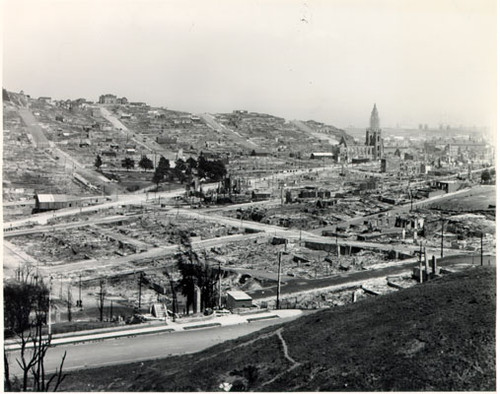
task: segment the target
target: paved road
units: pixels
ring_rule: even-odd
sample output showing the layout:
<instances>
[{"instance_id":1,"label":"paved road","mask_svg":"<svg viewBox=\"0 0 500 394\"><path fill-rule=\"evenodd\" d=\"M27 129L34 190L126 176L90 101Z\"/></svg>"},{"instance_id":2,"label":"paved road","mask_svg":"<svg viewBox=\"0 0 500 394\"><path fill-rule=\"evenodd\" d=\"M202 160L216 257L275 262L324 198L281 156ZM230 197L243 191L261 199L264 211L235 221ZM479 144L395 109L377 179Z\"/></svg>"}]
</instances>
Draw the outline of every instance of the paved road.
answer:
<instances>
[{"instance_id":1,"label":"paved road","mask_svg":"<svg viewBox=\"0 0 500 394\"><path fill-rule=\"evenodd\" d=\"M50 147L50 143L36 119L28 108L19 108L19 114L26 126L28 131L32 135L32 140L36 148L46 149Z\"/></svg>"},{"instance_id":2,"label":"paved road","mask_svg":"<svg viewBox=\"0 0 500 394\"><path fill-rule=\"evenodd\" d=\"M57 147L53 141L49 141L45 135L37 120L32 113L29 108L20 108L19 113L33 138L33 140L37 148L45 149L50 148L51 155L64 158L64 160L59 160L57 163L65 167L65 170L74 172L77 168L85 178L92 182L105 183L110 183L110 180L106 178L99 173L91 169L87 169L84 165L79 162L71 155Z\"/></svg>"},{"instance_id":3,"label":"paved road","mask_svg":"<svg viewBox=\"0 0 500 394\"><path fill-rule=\"evenodd\" d=\"M331 135L314 131L313 129L303 122L301 121L296 120L291 123L293 123L302 131L309 134L315 138L319 139L320 140L326 140L328 141L330 145L334 146L338 145L339 141L338 139Z\"/></svg>"},{"instance_id":4,"label":"paved road","mask_svg":"<svg viewBox=\"0 0 500 394\"><path fill-rule=\"evenodd\" d=\"M4 239L14 237L55 231L59 230L83 227L86 227L98 224L107 224L115 222L123 221L128 219L136 217L141 216L139 213L134 215L126 215L128 216L120 215L108 216L104 218L99 218L91 219L86 221L82 221L66 223L36 227L28 229L8 231L4 232Z\"/></svg>"},{"instance_id":5,"label":"paved road","mask_svg":"<svg viewBox=\"0 0 500 394\"><path fill-rule=\"evenodd\" d=\"M205 113L201 114L198 114L204 121L216 131L220 133L224 133L228 137L233 140L237 143L242 145L249 149L255 149L260 147L255 143L245 138L238 133L222 124L217 121L213 115Z\"/></svg>"},{"instance_id":6,"label":"paved road","mask_svg":"<svg viewBox=\"0 0 500 394\"><path fill-rule=\"evenodd\" d=\"M92 206L76 208L71 208L41 213L32 215L26 218L4 223L4 228L14 228L26 225L32 223L44 225L47 224L47 221L53 218L75 215L80 213L91 212L117 207L123 205L139 205L146 202L149 196L146 192L142 194L132 195L118 195L114 201ZM171 198L182 195L185 191L180 189L168 192L160 192L156 194L157 198Z\"/></svg>"},{"instance_id":7,"label":"paved road","mask_svg":"<svg viewBox=\"0 0 500 394\"><path fill-rule=\"evenodd\" d=\"M129 363L176 355L198 352L211 346L255 332L265 327L290 321L297 317L284 318L256 321L249 323L190 331L145 335L129 338L109 340L100 342L58 346L49 350L46 357L46 369L52 373L59 365L62 355L67 352L64 370L68 371L77 369L101 367L108 365ZM21 371L14 360L19 356L19 352L8 352L12 374L17 374Z\"/></svg>"},{"instance_id":8,"label":"paved road","mask_svg":"<svg viewBox=\"0 0 500 394\"><path fill-rule=\"evenodd\" d=\"M371 279L387 277L393 275L400 275L404 273L409 273L412 268L418 265L417 259L399 264L373 270L350 272L329 278L315 279L295 279L287 281L285 285L282 284L281 291L281 296L312 290L336 286L346 286L350 284L355 285L360 282L366 281ZM460 263L472 263L473 256L450 256L443 259L437 258L438 266L443 267L448 267ZM276 297L276 285L265 289L246 292L256 299L268 299ZM479 265L480 259L478 255L474 255L474 262ZM484 264L488 264L488 258L484 258ZM491 256L491 261L494 263L495 258ZM429 260L432 255L428 255Z\"/></svg>"},{"instance_id":9,"label":"paved road","mask_svg":"<svg viewBox=\"0 0 500 394\"><path fill-rule=\"evenodd\" d=\"M112 340L96 343L89 343L54 347L47 353L46 366L48 371L53 371L58 365L63 353L67 350L66 370L96 367L114 364L126 363L200 351L210 346L251 333L267 326L293 320L295 318L282 318L255 322L239 325L205 329L189 332L175 332L141 336L130 338ZM412 262L375 271L362 271L335 278L314 280L298 280L290 282L282 287L281 294L285 295L320 287L328 287L392 275L397 275L407 271L416 264ZM472 257L467 257L446 257L437 264L443 268L454 264L471 263ZM253 293L254 298L259 299L275 297L275 289L271 288ZM20 372L15 364L14 360L18 353L14 352L8 354L13 375ZM485 258L485 265L490 259L495 265L495 256L489 256ZM479 261L479 257L475 256L476 265Z\"/></svg>"},{"instance_id":10,"label":"paved road","mask_svg":"<svg viewBox=\"0 0 500 394\"><path fill-rule=\"evenodd\" d=\"M107 120L117 129L122 131L125 135L129 136L132 141L141 146L152 153L156 153L163 156L171 161L175 161L176 157L176 153L169 151L165 149L160 145L155 142L150 141L147 137L142 136L138 137L143 140L142 141L135 137L135 133L131 130L130 130L104 106L100 106L99 108L103 117ZM146 141L143 139L146 138Z\"/></svg>"}]
</instances>

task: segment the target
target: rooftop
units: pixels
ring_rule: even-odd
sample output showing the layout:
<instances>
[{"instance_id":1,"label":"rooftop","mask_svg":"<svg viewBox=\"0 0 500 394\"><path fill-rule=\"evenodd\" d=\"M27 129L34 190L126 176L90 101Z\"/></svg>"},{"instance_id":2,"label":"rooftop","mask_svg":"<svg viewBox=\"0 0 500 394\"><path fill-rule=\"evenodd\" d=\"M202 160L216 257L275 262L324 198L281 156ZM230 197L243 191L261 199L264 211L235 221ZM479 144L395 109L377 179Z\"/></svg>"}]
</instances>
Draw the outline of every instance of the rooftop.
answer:
<instances>
[{"instance_id":1,"label":"rooftop","mask_svg":"<svg viewBox=\"0 0 500 394\"><path fill-rule=\"evenodd\" d=\"M246 300L252 300L252 297L242 291L234 290L236 291L227 291L227 295L232 297L233 299L241 301Z\"/></svg>"},{"instance_id":2,"label":"rooftop","mask_svg":"<svg viewBox=\"0 0 500 394\"><path fill-rule=\"evenodd\" d=\"M60 202L64 202L75 201L80 199L80 197L70 195L60 194L36 194L36 199L41 203Z\"/></svg>"}]
</instances>

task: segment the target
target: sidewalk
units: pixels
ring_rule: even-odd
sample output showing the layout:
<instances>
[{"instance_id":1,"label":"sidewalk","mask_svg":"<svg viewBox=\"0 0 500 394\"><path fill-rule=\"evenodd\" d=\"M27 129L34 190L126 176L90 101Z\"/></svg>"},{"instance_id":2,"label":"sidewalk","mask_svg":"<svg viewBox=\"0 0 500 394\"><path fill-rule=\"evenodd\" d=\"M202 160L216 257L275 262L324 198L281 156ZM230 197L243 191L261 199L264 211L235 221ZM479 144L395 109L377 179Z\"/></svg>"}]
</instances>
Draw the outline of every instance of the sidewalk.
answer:
<instances>
[{"instance_id":1,"label":"sidewalk","mask_svg":"<svg viewBox=\"0 0 500 394\"><path fill-rule=\"evenodd\" d=\"M178 321L174 322L169 320L165 323L151 324L146 327L142 326L111 328L84 331L71 333L57 334L53 335L51 345L54 346L73 343L73 344L94 341L99 341L107 339L112 339L167 332L179 332L183 331L242 324L260 320L293 317L297 317L302 314L302 310L265 310L261 312L245 314L234 314L222 316L216 316L200 321ZM17 340L11 339L4 342L4 349L8 351L20 350L20 345ZM27 344L28 349L33 345Z\"/></svg>"}]
</instances>

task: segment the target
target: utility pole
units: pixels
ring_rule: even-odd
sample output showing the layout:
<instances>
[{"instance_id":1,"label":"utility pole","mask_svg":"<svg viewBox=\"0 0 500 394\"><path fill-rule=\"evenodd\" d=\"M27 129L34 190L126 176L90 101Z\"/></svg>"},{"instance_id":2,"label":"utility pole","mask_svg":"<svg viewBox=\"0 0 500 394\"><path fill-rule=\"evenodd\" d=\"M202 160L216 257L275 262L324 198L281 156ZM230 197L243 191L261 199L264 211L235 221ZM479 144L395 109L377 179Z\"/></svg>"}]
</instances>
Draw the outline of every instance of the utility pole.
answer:
<instances>
[{"instance_id":1,"label":"utility pole","mask_svg":"<svg viewBox=\"0 0 500 394\"><path fill-rule=\"evenodd\" d=\"M483 265L483 234L481 231L480 246L480 254L481 252L480 263L482 267Z\"/></svg>"},{"instance_id":2,"label":"utility pole","mask_svg":"<svg viewBox=\"0 0 500 394\"><path fill-rule=\"evenodd\" d=\"M80 307L80 310L83 310L82 299L82 285L81 278L82 276L80 271L79 276L79 296L78 305L76 305Z\"/></svg>"},{"instance_id":3,"label":"utility pole","mask_svg":"<svg viewBox=\"0 0 500 394\"><path fill-rule=\"evenodd\" d=\"M60 291L59 298L62 302L63 296L63 283L62 278L63 280L63 276L61 273L59 277L60 279Z\"/></svg>"},{"instance_id":4,"label":"utility pole","mask_svg":"<svg viewBox=\"0 0 500 394\"><path fill-rule=\"evenodd\" d=\"M444 254L444 250L443 252L444 246L444 220L442 217L442 221L441 236L441 258L443 258Z\"/></svg>"},{"instance_id":5,"label":"utility pole","mask_svg":"<svg viewBox=\"0 0 500 394\"><path fill-rule=\"evenodd\" d=\"M98 304L99 314L99 321L103 321L104 304L106 292L105 289L105 283L104 279L101 279L99 283L99 289L100 287L99 294Z\"/></svg>"},{"instance_id":6,"label":"utility pole","mask_svg":"<svg viewBox=\"0 0 500 394\"><path fill-rule=\"evenodd\" d=\"M280 309L280 291L281 283L280 285L281 275L281 257L282 253L280 250L278 253L278 275L277 294L276 309Z\"/></svg>"},{"instance_id":7,"label":"utility pole","mask_svg":"<svg viewBox=\"0 0 500 394\"><path fill-rule=\"evenodd\" d=\"M222 297L221 284L221 264L219 261L218 268L219 272L218 273L218 306L220 310L222 307L221 301Z\"/></svg>"},{"instance_id":8,"label":"utility pole","mask_svg":"<svg viewBox=\"0 0 500 394\"><path fill-rule=\"evenodd\" d=\"M141 302L142 290L142 286L143 272L141 271L139 275L139 289L138 304L139 310L141 307Z\"/></svg>"},{"instance_id":9,"label":"utility pole","mask_svg":"<svg viewBox=\"0 0 500 394\"><path fill-rule=\"evenodd\" d=\"M52 276L50 276L49 288L48 303L48 334L50 337L51 333L52 324L51 313L51 301L52 283Z\"/></svg>"},{"instance_id":10,"label":"utility pole","mask_svg":"<svg viewBox=\"0 0 500 394\"><path fill-rule=\"evenodd\" d=\"M71 288L71 284L68 285L67 298L67 317L69 322L73 321L72 320L72 297Z\"/></svg>"}]
</instances>

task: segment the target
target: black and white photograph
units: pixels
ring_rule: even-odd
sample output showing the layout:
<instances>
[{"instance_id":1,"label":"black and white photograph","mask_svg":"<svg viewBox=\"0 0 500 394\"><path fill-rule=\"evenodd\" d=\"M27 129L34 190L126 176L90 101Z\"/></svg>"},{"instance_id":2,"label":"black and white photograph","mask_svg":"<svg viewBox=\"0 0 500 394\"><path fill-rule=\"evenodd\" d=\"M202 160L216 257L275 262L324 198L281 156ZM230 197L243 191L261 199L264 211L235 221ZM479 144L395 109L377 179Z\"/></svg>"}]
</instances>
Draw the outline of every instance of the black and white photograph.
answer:
<instances>
[{"instance_id":1,"label":"black and white photograph","mask_svg":"<svg viewBox=\"0 0 500 394\"><path fill-rule=\"evenodd\" d=\"M2 132L3 390L7 392L222 392L241 391L268 392L496 392L496 280L497 7L495 0L5 0L0 3L2 22Z\"/></svg>"}]
</instances>

